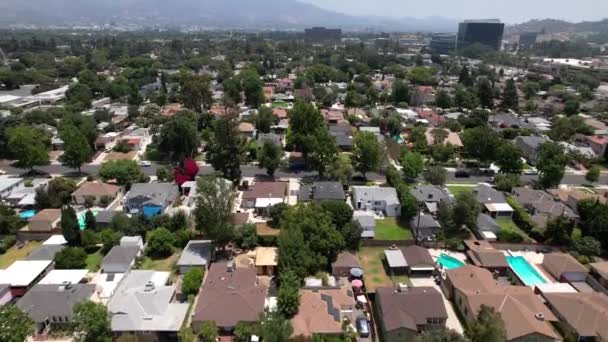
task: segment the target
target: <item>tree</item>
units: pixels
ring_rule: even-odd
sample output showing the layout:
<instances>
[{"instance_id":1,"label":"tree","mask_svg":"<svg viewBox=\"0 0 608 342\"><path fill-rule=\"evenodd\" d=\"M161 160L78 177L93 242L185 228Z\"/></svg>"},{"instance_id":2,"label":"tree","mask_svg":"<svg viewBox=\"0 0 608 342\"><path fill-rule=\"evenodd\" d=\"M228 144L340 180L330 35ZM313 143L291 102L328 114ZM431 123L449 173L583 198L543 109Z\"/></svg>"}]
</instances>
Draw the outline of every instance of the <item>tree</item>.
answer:
<instances>
[{"instance_id":1,"label":"tree","mask_svg":"<svg viewBox=\"0 0 608 342\"><path fill-rule=\"evenodd\" d=\"M571 116L579 114L580 108L580 103L576 100L569 100L565 102L564 113L569 116Z\"/></svg>"},{"instance_id":2,"label":"tree","mask_svg":"<svg viewBox=\"0 0 608 342\"><path fill-rule=\"evenodd\" d=\"M243 157L244 145L244 140L238 133L238 120L232 115L223 117L215 123L214 130L208 145L206 158L215 170L221 172L224 178L236 183L240 180L241 176L240 164Z\"/></svg>"},{"instance_id":3,"label":"tree","mask_svg":"<svg viewBox=\"0 0 608 342\"><path fill-rule=\"evenodd\" d=\"M464 150L470 157L475 158L481 161L490 161L495 160L496 151L501 142L500 138L496 132L486 126L479 127L471 128L465 130L462 137L464 148Z\"/></svg>"},{"instance_id":4,"label":"tree","mask_svg":"<svg viewBox=\"0 0 608 342\"><path fill-rule=\"evenodd\" d=\"M496 164L500 169L500 173L515 174L520 174L523 169L522 154L521 149L516 146L510 142L503 142L496 148Z\"/></svg>"},{"instance_id":5,"label":"tree","mask_svg":"<svg viewBox=\"0 0 608 342\"><path fill-rule=\"evenodd\" d=\"M575 222L571 219L564 216L558 216L548 221L546 227L544 235L546 239L557 245L564 246L570 245L571 241L571 237L575 226Z\"/></svg>"},{"instance_id":6,"label":"tree","mask_svg":"<svg viewBox=\"0 0 608 342\"><path fill-rule=\"evenodd\" d=\"M506 341L506 331L504 323L500 315L493 307L487 306L482 304L477 315L477 319L471 323L465 333L467 337L471 339L472 342L502 342Z\"/></svg>"},{"instance_id":7,"label":"tree","mask_svg":"<svg viewBox=\"0 0 608 342\"><path fill-rule=\"evenodd\" d=\"M520 174L499 174L495 176L496 189L505 192L511 192L512 188L521 186Z\"/></svg>"},{"instance_id":8,"label":"tree","mask_svg":"<svg viewBox=\"0 0 608 342\"><path fill-rule=\"evenodd\" d=\"M111 229L103 229L99 235L100 241L101 242L103 246L101 251L103 255L104 254L108 253L111 249L113 247L118 245L122 236L122 234Z\"/></svg>"},{"instance_id":9,"label":"tree","mask_svg":"<svg viewBox=\"0 0 608 342\"><path fill-rule=\"evenodd\" d=\"M419 207L418 205L418 201L415 196L412 195L407 188L399 191L401 206L401 219L406 222L410 220L415 217L418 212Z\"/></svg>"},{"instance_id":10,"label":"tree","mask_svg":"<svg viewBox=\"0 0 608 342\"><path fill-rule=\"evenodd\" d=\"M277 203L270 208L269 212L271 220L270 222L270 226L274 228L279 228L280 226L281 219L284 211L289 207L289 205L285 203Z\"/></svg>"},{"instance_id":11,"label":"tree","mask_svg":"<svg viewBox=\"0 0 608 342\"><path fill-rule=\"evenodd\" d=\"M159 145L158 147L160 152L169 157L169 160L174 163L179 162L188 157L192 157L199 145L199 140L196 121L194 121L187 114L179 112L168 120L162 127L160 133Z\"/></svg>"},{"instance_id":12,"label":"tree","mask_svg":"<svg viewBox=\"0 0 608 342\"><path fill-rule=\"evenodd\" d=\"M64 149L63 153L59 158L63 165L69 167L78 169L78 172L81 173L81 166L91 158L92 153L92 149L83 133L81 133L76 127L69 125L71 126L64 127L60 133L60 137L64 144Z\"/></svg>"},{"instance_id":13,"label":"tree","mask_svg":"<svg viewBox=\"0 0 608 342\"><path fill-rule=\"evenodd\" d=\"M263 90L263 83L260 79L258 73L253 69L249 69L242 72L239 76L242 80L242 85L245 96L245 104L251 108L258 108L265 102L265 98Z\"/></svg>"},{"instance_id":14,"label":"tree","mask_svg":"<svg viewBox=\"0 0 608 342\"><path fill-rule=\"evenodd\" d=\"M465 225L470 228L475 227L477 218L481 212L481 205L478 201L476 197L472 192L464 191L457 194L456 199L456 203L453 209L456 214L458 215L454 215L454 223L459 227Z\"/></svg>"},{"instance_id":15,"label":"tree","mask_svg":"<svg viewBox=\"0 0 608 342\"><path fill-rule=\"evenodd\" d=\"M506 81L506 85L502 97L501 107L507 109L511 109L514 111L518 111L519 107L519 98L516 87L514 79L512 77Z\"/></svg>"},{"instance_id":16,"label":"tree","mask_svg":"<svg viewBox=\"0 0 608 342\"><path fill-rule=\"evenodd\" d=\"M78 342L112 342L111 317L105 305L101 303L97 303L90 301L78 302L74 307L74 340Z\"/></svg>"},{"instance_id":17,"label":"tree","mask_svg":"<svg viewBox=\"0 0 608 342\"><path fill-rule=\"evenodd\" d=\"M258 155L259 168L266 168L267 172L269 176L273 177L276 170L280 166L283 155L282 149L279 146L268 140L267 139L262 146Z\"/></svg>"},{"instance_id":18,"label":"tree","mask_svg":"<svg viewBox=\"0 0 608 342\"><path fill-rule=\"evenodd\" d=\"M81 242L80 228L75 210L71 206L67 206L62 209L61 214L61 223L62 233L69 246L80 246Z\"/></svg>"},{"instance_id":19,"label":"tree","mask_svg":"<svg viewBox=\"0 0 608 342\"><path fill-rule=\"evenodd\" d=\"M454 100L455 105L462 111L463 109L467 109L471 110L477 108L479 100L474 92L470 91L463 87L456 87L455 95Z\"/></svg>"},{"instance_id":20,"label":"tree","mask_svg":"<svg viewBox=\"0 0 608 342\"><path fill-rule=\"evenodd\" d=\"M204 274L203 270L198 267L191 267L183 276L182 287L182 291L185 296L193 295L197 294L201 286Z\"/></svg>"},{"instance_id":21,"label":"tree","mask_svg":"<svg viewBox=\"0 0 608 342\"><path fill-rule=\"evenodd\" d=\"M265 106L259 107L258 113L255 117L254 123L256 130L260 133L270 133L271 127L277 123L277 118L273 113L271 108Z\"/></svg>"},{"instance_id":22,"label":"tree","mask_svg":"<svg viewBox=\"0 0 608 342\"><path fill-rule=\"evenodd\" d=\"M172 254L173 250L172 246L175 244L175 236L167 229L161 227L149 232L146 237L146 254L151 256L160 258L168 256Z\"/></svg>"},{"instance_id":23,"label":"tree","mask_svg":"<svg viewBox=\"0 0 608 342\"><path fill-rule=\"evenodd\" d=\"M241 96L242 88L240 82L235 78L230 78L223 81L222 86L223 84L224 93L233 103L238 104L242 102L242 94Z\"/></svg>"},{"instance_id":24,"label":"tree","mask_svg":"<svg viewBox=\"0 0 608 342\"><path fill-rule=\"evenodd\" d=\"M436 144L443 144L448 137L449 136L449 132L444 129L439 128L435 128L431 130L431 134L433 138L433 143Z\"/></svg>"},{"instance_id":25,"label":"tree","mask_svg":"<svg viewBox=\"0 0 608 342\"><path fill-rule=\"evenodd\" d=\"M608 246L604 241L608 241L608 205L601 203L594 199L586 199L578 202L577 207L580 218L579 226L582 230L583 236L590 236L601 242L605 250Z\"/></svg>"},{"instance_id":26,"label":"tree","mask_svg":"<svg viewBox=\"0 0 608 342\"><path fill-rule=\"evenodd\" d=\"M35 166L45 165L49 163L48 148L50 141L48 137L39 130L26 126L19 126L8 130L8 145L12 154L18 158L16 165L23 168L27 168L32 171Z\"/></svg>"},{"instance_id":27,"label":"tree","mask_svg":"<svg viewBox=\"0 0 608 342\"><path fill-rule=\"evenodd\" d=\"M298 151L306 153L306 148L305 144L308 136L317 134L319 129L326 129L324 121L318 109L311 104L306 103L302 101L297 101L292 110L290 110L288 114L290 125L287 135L287 145L291 147L294 151Z\"/></svg>"},{"instance_id":28,"label":"tree","mask_svg":"<svg viewBox=\"0 0 608 342\"><path fill-rule=\"evenodd\" d=\"M447 91L446 91L442 89L438 91L435 98L435 102L438 107L445 109L450 108L453 106L453 102L452 98Z\"/></svg>"},{"instance_id":29,"label":"tree","mask_svg":"<svg viewBox=\"0 0 608 342\"><path fill-rule=\"evenodd\" d=\"M304 139L304 146L303 151L306 164L309 168L316 170L321 178L324 176L326 168L335 160L338 152L338 148L334 138L329 132L325 126L319 128L312 134L306 135Z\"/></svg>"},{"instance_id":30,"label":"tree","mask_svg":"<svg viewBox=\"0 0 608 342\"><path fill-rule=\"evenodd\" d=\"M428 170L425 175L425 180L430 183L434 185L444 185L447 179L447 170L444 168L440 166L433 166L428 168Z\"/></svg>"},{"instance_id":31,"label":"tree","mask_svg":"<svg viewBox=\"0 0 608 342\"><path fill-rule=\"evenodd\" d=\"M565 173L565 167L568 161L568 159L564 152L562 146L555 142L550 141L543 144L539 147L537 162L537 168L539 172L539 183L545 189L558 187Z\"/></svg>"},{"instance_id":32,"label":"tree","mask_svg":"<svg viewBox=\"0 0 608 342\"><path fill-rule=\"evenodd\" d=\"M159 105L152 103L154 104L149 104L145 106L142 112L142 116L145 118L149 119L154 118L160 115L161 113L161 108Z\"/></svg>"},{"instance_id":33,"label":"tree","mask_svg":"<svg viewBox=\"0 0 608 342\"><path fill-rule=\"evenodd\" d=\"M214 321L204 321L201 325L199 330L198 335L203 341L208 342L215 342L217 339L219 335L219 329Z\"/></svg>"},{"instance_id":34,"label":"tree","mask_svg":"<svg viewBox=\"0 0 608 342\"><path fill-rule=\"evenodd\" d=\"M466 338L457 332L453 330L445 329L433 329L422 332L415 337L414 342L469 342Z\"/></svg>"},{"instance_id":35,"label":"tree","mask_svg":"<svg viewBox=\"0 0 608 342\"><path fill-rule=\"evenodd\" d=\"M197 230L201 231L206 237L212 240L217 247L223 248L234 236L234 227L230 222L236 199L236 192L232 189L232 184L224 179L212 176L206 176L197 179L197 196L196 201L197 205L194 212L196 225Z\"/></svg>"},{"instance_id":36,"label":"tree","mask_svg":"<svg viewBox=\"0 0 608 342\"><path fill-rule=\"evenodd\" d=\"M70 86L66 92L66 98L69 103L79 109L83 110L91 107L91 104L94 97L92 92L88 85L77 83Z\"/></svg>"},{"instance_id":37,"label":"tree","mask_svg":"<svg viewBox=\"0 0 608 342\"><path fill-rule=\"evenodd\" d=\"M97 231L96 219L95 216L91 210L87 210L85 214L85 226L87 231L93 231L93 232Z\"/></svg>"},{"instance_id":38,"label":"tree","mask_svg":"<svg viewBox=\"0 0 608 342\"><path fill-rule=\"evenodd\" d=\"M365 179L367 173L371 171L375 171L379 169L384 159L384 154L383 147L374 134L367 132L361 132L354 137L354 146L353 159L354 169L362 174Z\"/></svg>"},{"instance_id":39,"label":"tree","mask_svg":"<svg viewBox=\"0 0 608 342\"><path fill-rule=\"evenodd\" d=\"M188 75L181 83L181 101L185 107L195 112L200 113L203 106L210 107L212 103L212 95L209 82L206 77Z\"/></svg>"},{"instance_id":40,"label":"tree","mask_svg":"<svg viewBox=\"0 0 608 342\"><path fill-rule=\"evenodd\" d=\"M0 341L7 342L21 342L26 341L28 337L34 332L34 322L29 317L29 316L16 306L11 304L0 306Z\"/></svg>"},{"instance_id":41,"label":"tree","mask_svg":"<svg viewBox=\"0 0 608 342\"><path fill-rule=\"evenodd\" d=\"M247 250L251 250L258 246L258 239L256 227L254 224L246 224L238 228L235 233L234 242L240 247Z\"/></svg>"},{"instance_id":42,"label":"tree","mask_svg":"<svg viewBox=\"0 0 608 342\"><path fill-rule=\"evenodd\" d=\"M344 241L344 248L351 251L358 251L361 243L363 228L357 221L351 221L339 228L340 235L341 234Z\"/></svg>"},{"instance_id":43,"label":"tree","mask_svg":"<svg viewBox=\"0 0 608 342\"><path fill-rule=\"evenodd\" d=\"M174 180L173 177L171 170L165 167L160 167L162 168L158 168L156 172L156 176L159 182L171 182Z\"/></svg>"},{"instance_id":44,"label":"tree","mask_svg":"<svg viewBox=\"0 0 608 342\"><path fill-rule=\"evenodd\" d=\"M494 106L494 90L491 83L486 77L481 77L478 82L477 88L477 92L482 108L487 108L492 109Z\"/></svg>"},{"instance_id":45,"label":"tree","mask_svg":"<svg viewBox=\"0 0 608 342\"><path fill-rule=\"evenodd\" d=\"M86 268L86 263L87 253L83 248L79 247L67 247L57 253L54 258L55 266L56 269L82 269Z\"/></svg>"},{"instance_id":46,"label":"tree","mask_svg":"<svg viewBox=\"0 0 608 342\"><path fill-rule=\"evenodd\" d=\"M328 167L328 174L329 178L340 182L344 185L348 185L352 177L354 169L349 155L343 154L339 154Z\"/></svg>"},{"instance_id":47,"label":"tree","mask_svg":"<svg viewBox=\"0 0 608 342\"><path fill-rule=\"evenodd\" d=\"M596 239L590 236L584 236L586 237L578 238L574 239L573 243L573 247L575 251L581 255L589 257L597 256L601 254L601 243Z\"/></svg>"},{"instance_id":48,"label":"tree","mask_svg":"<svg viewBox=\"0 0 608 342\"><path fill-rule=\"evenodd\" d=\"M134 160L114 160L103 163L99 172L100 177L105 181L114 179L119 185L125 186L129 186L143 178L143 173L140 166Z\"/></svg>"},{"instance_id":49,"label":"tree","mask_svg":"<svg viewBox=\"0 0 608 342\"><path fill-rule=\"evenodd\" d=\"M280 284L277 297L278 311L287 318L292 318L298 312L300 299L300 295L299 293L301 281L297 274L291 271L283 271L280 275Z\"/></svg>"},{"instance_id":50,"label":"tree","mask_svg":"<svg viewBox=\"0 0 608 342\"><path fill-rule=\"evenodd\" d=\"M264 317L260 324L261 334L262 339L266 342L282 342L290 340L293 330L290 320L284 318L283 316L276 312L268 312Z\"/></svg>"},{"instance_id":51,"label":"tree","mask_svg":"<svg viewBox=\"0 0 608 342\"><path fill-rule=\"evenodd\" d=\"M598 181L599 179L601 170L600 169L598 166L592 166L588 171L586 174L585 179L590 182L593 183Z\"/></svg>"},{"instance_id":52,"label":"tree","mask_svg":"<svg viewBox=\"0 0 608 342\"><path fill-rule=\"evenodd\" d=\"M393 104L397 105L401 103L408 103L410 102L410 98L409 87L402 81L398 79L393 83L393 84L391 97L393 102Z\"/></svg>"},{"instance_id":53,"label":"tree","mask_svg":"<svg viewBox=\"0 0 608 342\"><path fill-rule=\"evenodd\" d=\"M9 207L3 203L0 203L0 235L14 235L21 227L25 225L25 222L20 218L15 210Z\"/></svg>"},{"instance_id":54,"label":"tree","mask_svg":"<svg viewBox=\"0 0 608 342\"><path fill-rule=\"evenodd\" d=\"M424 169L424 160L423 156L419 153L407 151L402 155L401 162L402 171L405 177L411 181L415 180L422 172Z\"/></svg>"},{"instance_id":55,"label":"tree","mask_svg":"<svg viewBox=\"0 0 608 342\"><path fill-rule=\"evenodd\" d=\"M466 87L472 87L473 85L473 80L470 75L468 67L466 65L464 66L463 66L460 72L459 79L459 83Z\"/></svg>"}]
</instances>

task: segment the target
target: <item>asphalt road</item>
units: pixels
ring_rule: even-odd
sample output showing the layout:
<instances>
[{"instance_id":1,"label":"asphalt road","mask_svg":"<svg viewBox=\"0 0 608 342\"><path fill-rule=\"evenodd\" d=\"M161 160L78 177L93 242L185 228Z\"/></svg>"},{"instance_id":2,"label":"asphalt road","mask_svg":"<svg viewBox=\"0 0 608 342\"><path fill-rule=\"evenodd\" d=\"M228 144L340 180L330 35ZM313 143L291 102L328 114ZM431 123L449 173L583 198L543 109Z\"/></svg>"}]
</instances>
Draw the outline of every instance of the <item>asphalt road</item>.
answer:
<instances>
[{"instance_id":1,"label":"asphalt road","mask_svg":"<svg viewBox=\"0 0 608 342\"><path fill-rule=\"evenodd\" d=\"M36 170L53 175L68 175L75 174L76 170L59 165L48 165L35 168ZM467 178L456 178L453 172L448 172L448 176L447 183L468 183L475 184L481 182L489 182L491 177L475 176ZM286 171L278 170L275 174L276 177L295 177L299 178L316 177L318 173L309 171ZM256 166L244 165L241 167L242 177L248 177L265 176L265 171ZM580 185L588 183L585 179L585 175L573 174L566 174L561 183L567 185ZM19 175L25 173L27 170L12 167L8 161L0 161L0 169L5 171L11 175ZM94 175L98 175L101 165L88 165L82 166L82 170L85 174ZM150 167L142 167L143 172L149 176L155 175L157 170L165 166L153 163ZM367 178L371 181L384 181L386 177L382 174L376 173L368 173ZM530 183L537 180L539 176L523 175L520 177L524 183ZM199 175L209 174L213 172L213 168L209 166L200 166ZM599 184L608 184L608 174L603 173L600 178Z\"/></svg>"}]
</instances>

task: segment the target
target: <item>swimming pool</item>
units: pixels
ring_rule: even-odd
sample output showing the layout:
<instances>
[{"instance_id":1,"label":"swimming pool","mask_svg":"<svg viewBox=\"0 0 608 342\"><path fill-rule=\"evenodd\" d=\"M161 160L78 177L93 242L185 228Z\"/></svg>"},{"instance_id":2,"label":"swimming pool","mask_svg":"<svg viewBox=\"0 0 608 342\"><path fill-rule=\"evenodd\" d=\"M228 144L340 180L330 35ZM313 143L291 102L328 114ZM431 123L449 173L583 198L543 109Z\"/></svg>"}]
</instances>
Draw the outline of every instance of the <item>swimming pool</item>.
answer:
<instances>
[{"instance_id":1,"label":"swimming pool","mask_svg":"<svg viewBox=\"0 0 608 342\"><path fill-rule=\"evenodd\" d=\"M506 258L508 263L510 267L519 279L527 286L535 286L533 285L548 283L532 266L524 257L520 256L507 256Z\"/></svg>"},{"instance_id":2,"label":"swimming pool","mask_svg":"<svg viewBox=\"0 0 608 342\"><path fill-rule=\"evenodd\" d=\"M27 220L31 218L36 215L37 211L33 209L31 210L27 210L20 213L19 212L19 217L24 220Z\"/></svg>"},{"instance_id":3,"label":"swimming pool","mask_svg":"<svg viewBox=\"0 0 608 342\"><path fill-rule=\"evenodd\" d=\"M438 257L437 263L441 265L446 269L449 270L459 268L465 265L465 263L460 260L446 254L440 254L439 259Z\"/></svg>"},{"instance_id":4,"label":"swimming pool","mask_svg":"<svg viewBox=\"0 0 608 342\"><path fill-rule=\"evenodd\" d=\"M77 215L78 222L80 229L81 230L85 230L86 226L86 211L82 212ZM99 210L91 210L94 216L97 216Z\"/></svg>"}]
</instances>

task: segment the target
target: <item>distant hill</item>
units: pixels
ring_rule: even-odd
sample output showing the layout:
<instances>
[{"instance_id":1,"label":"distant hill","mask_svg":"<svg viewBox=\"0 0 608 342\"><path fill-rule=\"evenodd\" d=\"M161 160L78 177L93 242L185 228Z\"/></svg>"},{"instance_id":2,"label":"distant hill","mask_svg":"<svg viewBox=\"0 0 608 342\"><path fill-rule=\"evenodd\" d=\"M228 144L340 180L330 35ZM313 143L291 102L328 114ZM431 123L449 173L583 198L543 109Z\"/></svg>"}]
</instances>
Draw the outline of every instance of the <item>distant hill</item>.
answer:
<instances>
[{"instance_id":1,"label":"distant hill","mask_svg":"<svg viewBox=\"0 0 608 342\"><path fill-rule=\"evenodd\" d=\"M539 20L535 19L524 23L510 26L506 29L508 34L517 34L525 32L541 32L552 33L575 32L593 32L597 33L602 32L608 32L608 19L592 22L587 22L574 23L561 20L547 19Z\"/></svg>"},{"instance_id":2,"label":"distant hill","mask_svg":"<svg viewBox=\"0 0 608 342\"><path fill-rule=\"evenodd\" d=\"M338 27L346 29L360 29L371 28L391 30L426 31L455 31L457 26L455 21L436 17L421 19L410 18L392 19L373 17L357 17L322 9L316 6L295 0L117 0L0 0L0 24L5 25L15 24L56 25L101 24L114 23L135 24L149 27L175 25L196 25L221 28L272 29L299 29L312 26Z\"/></svg>"}]
</instances>

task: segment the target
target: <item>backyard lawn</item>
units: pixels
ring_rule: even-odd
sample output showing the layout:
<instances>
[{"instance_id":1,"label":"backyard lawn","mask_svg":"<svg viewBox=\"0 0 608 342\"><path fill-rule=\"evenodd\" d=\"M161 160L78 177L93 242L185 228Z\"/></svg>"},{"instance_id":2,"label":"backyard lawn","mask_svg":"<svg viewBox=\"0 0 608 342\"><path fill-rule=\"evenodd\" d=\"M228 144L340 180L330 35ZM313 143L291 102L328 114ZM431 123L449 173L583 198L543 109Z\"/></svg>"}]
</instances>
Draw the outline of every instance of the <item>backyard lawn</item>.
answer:
<instances>
[{"instance_id":1,"label":"backyard lawn","mask_svg":"<svg viewBox=\"0 0 608 342\"><path fill-rule=\"evenodd\" d=\"M178 260L180 256L182 250L176 250L172 255L166 258L160 259L153 259L149 257L144 257L139 269L146 270L150 270L170 272L174 271L174 267Z\"/></svg>"},{"instance_id":2,"label":"backyard lawn","mask_svg":"<svg viewBox=\"0 0 608 342\"><path fill-rule=\"evenodd\" d=\"M412 233L408 226L403 226L394 218L387 218L380 220L376 220L376 224L375 237L376 240L412 240Z\"/></svg>"},{"instance_id":3,"label":"backyard lawn","mask_svg":"<svg viewBox=\"0 0 608 342\"><path fill-rule=\"evenodd\" d=\"M42 242L35 241L31 241L26 243L23 247L19 249L15 246L14 246L7 250L4 254L0 255L0 269L4 269L11 265L12 263L16 261L25 259L29 254L40 246Z\"/></svg>"},{"instance_id":4,"label":"backyard lawn","mask_svg":"<svg viewBox=\"0 0 608 342\"><path fill-rule=\"evenodd\" d=\"M380 287L391 287L398 283L410 283L408 276L403 275L391 277L386 271L384 261L384 251L385 247L362 247L359 252L359 256L364 275L364 280L366 288L368 292L375 292L376 289Z\"/></svg>"},{"instance_id":5,"label":"backyard lawn","mask_svg":"<svg viewBox=\"0 0 608 342\"><path fill-rule=\"evenodd\" d=\"M86 259L87 269L92 272L95 272L100 268L103 257L100 251L101 250L99 250L94 253L88 254Z\"/></svg>"},{"instance_id":6,"label":"backyard lawn","mask_svg":"<svg viewBox=\"0 0 608 342\"><path fill-rule=\"evenodd\" d=\"M496 221L499 226L500 226L502 230L504 230L517 233L524 237L524 241L534 241L523 231L510 219L497 219Z\"/></svg>"},{"instance_id":7,"label":"backyard lawn","mask_svg":"<svg viewBox=\"0 0 608 342\"><path fill-rule=\"evenodd\" d=\"M447 186L447 187L454 196L457 197L458 194L464 192L470 192L472 191L474 186L458 185L454 185L452 186Z\"/></svg>"}]
</instances>

